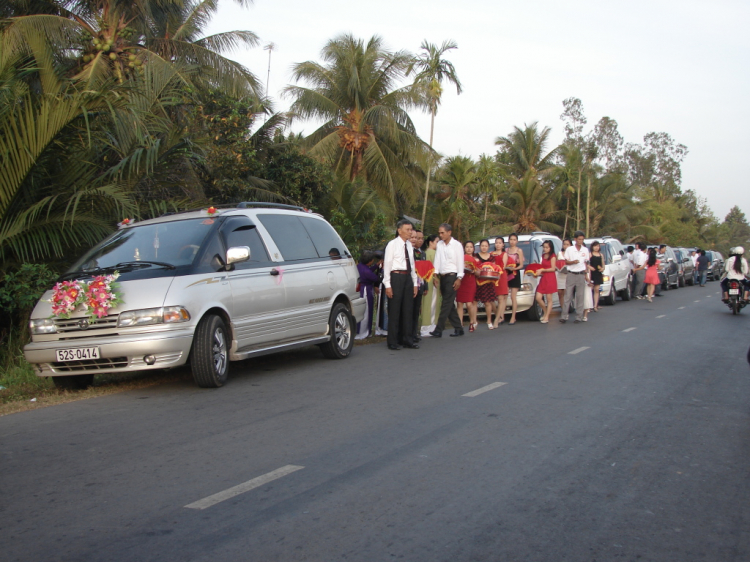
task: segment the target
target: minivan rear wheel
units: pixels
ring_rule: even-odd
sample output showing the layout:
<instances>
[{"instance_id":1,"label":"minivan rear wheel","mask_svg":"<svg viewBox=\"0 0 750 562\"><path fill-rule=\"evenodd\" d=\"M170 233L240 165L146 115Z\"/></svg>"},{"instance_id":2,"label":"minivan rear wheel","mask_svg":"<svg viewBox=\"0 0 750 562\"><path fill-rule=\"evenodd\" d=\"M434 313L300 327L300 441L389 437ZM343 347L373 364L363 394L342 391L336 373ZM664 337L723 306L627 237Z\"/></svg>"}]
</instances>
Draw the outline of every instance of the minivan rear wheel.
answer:
<instances>
[{"instance_id":1,"label":"minivan rear wheel","mask_svg":"<svg viewBox=\"0 0 750 562\"><path fill-rule=\"evenodd\" d=\"M351 353L354 343L354 338L353 319L347 306L341 303L335 303L332 309L329 321L329 333L331 337L329 341L319 346L324 356L331 359L342 359L347 357Z\"/></svg>"},{"instance_id":2,"label":"minivan rear wheel","mask_svg":"<svg viewBox=\"0 0 750 562\"><path fill-rule=\"evenodd\" d=\"M226 327L223 320L218 315L207 315L201 320L196 329L193 344L191 359L191 368L194 380L199 387L208 388L215 388L223 386L227 382L229 367L228 340Z\"/></svg>"},{"instance_id":3,"label":"minivan rear wheel","mask_svg":"<svg viewBox=\"0 0 750 562\"><path fill-rule=\"evenodd\" d=\"M59 376L52 377L55 387L60 390L84 390L92 385L94 376L93 374L84 374L82 375Z\"/></svg>"}]
</instances>

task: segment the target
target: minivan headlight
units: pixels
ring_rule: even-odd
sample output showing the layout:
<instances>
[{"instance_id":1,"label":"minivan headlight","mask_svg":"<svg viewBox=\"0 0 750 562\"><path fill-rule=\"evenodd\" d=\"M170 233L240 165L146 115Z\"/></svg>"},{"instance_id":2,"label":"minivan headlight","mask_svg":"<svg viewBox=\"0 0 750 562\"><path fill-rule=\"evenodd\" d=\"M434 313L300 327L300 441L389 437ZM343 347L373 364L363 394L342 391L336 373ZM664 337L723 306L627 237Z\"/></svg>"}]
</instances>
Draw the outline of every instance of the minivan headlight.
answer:
<instances>
[{"instance_id":1,"label":"minivan headlight","mask_svg":"<svg viewBox=\"0 0 750 562\"><path fill-rule=\"evenodd\" d=\"M609 282L610 278L608 275L604 275L603 278L603 282L605 283Z\"/></svg>"},{"instance_id":2,"label":"minivan headlight","mask_svg":"<svg viewBox=\"0 0 750 562\"><path fill-rule=\"evenodd\" d=\"M530 292L534 289L532 289L532 285L529 283L523 283L520 290L523 291Z\"/></svg>"},{"instance_id":3,"label":"minivan headlight","mask_svg":"<svg viewBox=\"0 0 750 562\"><path fill-rule=\"evenodd\" d=\"M177 306L127 311L120 314L118 321L118 327L123 327L138 326L165 323L176 323L188 321L191 318L189 313L184 307L178 306Z\"/></svg>"},{"instance_id":4,"label":"minivan headlight","mask_svg":"<svg viewBox=\"0 0 750 562\"><path fill-rule=\"evenodd\" d=\"M44 319L32 319L29 324L32 335L43 334L47 334L56 333L56 326L53 319L46 318Z\"/></svg>"}]
</instances>

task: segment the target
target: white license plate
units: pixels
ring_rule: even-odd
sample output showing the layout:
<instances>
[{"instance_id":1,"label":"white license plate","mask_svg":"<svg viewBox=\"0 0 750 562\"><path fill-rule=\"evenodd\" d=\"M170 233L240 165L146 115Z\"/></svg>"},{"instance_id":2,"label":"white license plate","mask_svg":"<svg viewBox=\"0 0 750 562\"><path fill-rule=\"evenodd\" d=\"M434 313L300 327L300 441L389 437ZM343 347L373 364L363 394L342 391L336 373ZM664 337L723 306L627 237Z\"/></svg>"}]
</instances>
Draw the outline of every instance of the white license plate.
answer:
<instances>
[{"instance_id":1,"label":"white license plate","mask_svg":"<svg viewBox=\"0 0 750 562\"><path fill-rule=\"evenodd\" d=\"M100 351L98 347L90 347L88 348L76 348L56 350L56 357L58 362L75 361L94 359L100 359Z\"/></svg>"},{"instance_id":2,"label":"white license plate","mask_svg":"<svg viewBox=\"0 0 750 562\"><path fill-rule=\"evenodd\" d=\"M729 294L732 295L739 295L739 289L729 289Z\"/></svg>"}]
</instances>

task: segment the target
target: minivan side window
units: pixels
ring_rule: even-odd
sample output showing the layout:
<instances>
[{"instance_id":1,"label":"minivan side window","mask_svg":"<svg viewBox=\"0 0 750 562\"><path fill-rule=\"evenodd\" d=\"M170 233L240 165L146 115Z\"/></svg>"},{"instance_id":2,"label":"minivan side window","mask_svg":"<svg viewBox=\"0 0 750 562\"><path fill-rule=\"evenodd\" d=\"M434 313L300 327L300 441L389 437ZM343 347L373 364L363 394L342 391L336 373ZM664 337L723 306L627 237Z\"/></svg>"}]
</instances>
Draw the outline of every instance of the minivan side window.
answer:
<instances>
[{"instance_id":1,"label":"minivan side window","mask_svg":"<svg viewBox=\"0 0 750 562\"><path fill-rule=\"evenodd\" d=\"M319 256L322 257L328 256L332 259L339 259L350 256L344 243L332 226L324 221L309 217L301 217L300 220L309 234L316 249Z\"/></svg>"},{"instance_id":2,"label":"minivan side window","mask_svg":"<svg viewBox=\"0 0 750 562\"><path fill-rule=\"evenodd\" d=\"M284 261L294 261L316 259L321 259L310 236L298 217L292 215L276 214L257 214L257 218L270 234L281 253Z\"/></svg>"},{"instance_id":3,"label":"minivan side window","mask_svg":"<svg viewBox=\"0 0 750 562\"><path fill-rule=\"evenodd\" d=\"M236 216L234 217L228 217L222 226L222 232L225 238L227 248L239 246L246 246L250 248L250 259L245 262L240 262L235 264L235 269L246 269L268 265L270 261L264 244L255 226L247 216Z\"/></svg>"}]
</instances>

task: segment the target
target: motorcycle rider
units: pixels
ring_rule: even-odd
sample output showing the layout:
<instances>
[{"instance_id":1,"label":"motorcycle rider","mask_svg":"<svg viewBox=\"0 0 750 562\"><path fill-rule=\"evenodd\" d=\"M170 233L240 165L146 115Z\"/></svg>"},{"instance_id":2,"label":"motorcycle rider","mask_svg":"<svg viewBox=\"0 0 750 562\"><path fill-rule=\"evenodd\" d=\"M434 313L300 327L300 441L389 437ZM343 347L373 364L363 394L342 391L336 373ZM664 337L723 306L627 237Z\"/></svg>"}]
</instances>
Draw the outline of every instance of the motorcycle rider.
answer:
<instances>
[{"instance_id":1,"label":"motorcycle rider","mask_svg":"<svg viewBox=\"0 0 750 562\"><path fill-rule=\"evenodd\" d=\"M726 261L724 265L724 271L722 275L721 284L723 292L722 302L728 302L728 289L729 279L738 280L743 288L743 293L742 300L748 302L749 290L748 283L746 279L750 270L749 270L747 260L743 257L744 249L741 245L737 247L730 249L730 256Z\"/></svg>"}]
</instances>

